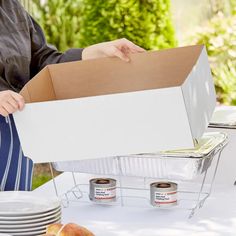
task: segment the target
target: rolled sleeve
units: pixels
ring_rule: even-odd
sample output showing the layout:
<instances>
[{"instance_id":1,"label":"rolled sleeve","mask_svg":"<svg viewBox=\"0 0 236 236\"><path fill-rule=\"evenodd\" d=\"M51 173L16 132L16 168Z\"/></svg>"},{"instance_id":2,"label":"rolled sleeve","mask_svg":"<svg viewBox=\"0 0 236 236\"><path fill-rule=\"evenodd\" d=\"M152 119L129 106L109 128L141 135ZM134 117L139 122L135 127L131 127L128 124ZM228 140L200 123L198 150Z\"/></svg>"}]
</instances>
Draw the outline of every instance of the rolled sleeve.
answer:
<instances>
[{"instance_id":1,"label":"rolled sleeve","mask_svg":"<svg viewBox=\"0 0 236 236\"><path fill-rule=\"evenodd\" d=\"M73 48L66 51L66 52L62 54L61 62L66 62L73 61L82 60L82 53L83 49L81 48Z\"/></svg>"}]
</instances>

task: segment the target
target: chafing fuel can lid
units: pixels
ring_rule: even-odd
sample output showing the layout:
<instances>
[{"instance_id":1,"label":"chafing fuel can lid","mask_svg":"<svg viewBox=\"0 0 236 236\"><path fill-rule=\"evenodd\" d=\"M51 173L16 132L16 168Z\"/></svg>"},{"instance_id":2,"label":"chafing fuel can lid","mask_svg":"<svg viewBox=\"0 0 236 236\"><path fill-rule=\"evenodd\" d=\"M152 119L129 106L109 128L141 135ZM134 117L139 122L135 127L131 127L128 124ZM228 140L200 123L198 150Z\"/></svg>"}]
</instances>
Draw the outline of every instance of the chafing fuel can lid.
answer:
<instances>
[{"instance_id":1,"label":"chafing fuel can lid","mask_svg":"<svg viewBox=\"0 0 236 236\"><path fill-rule=\"evenodd\" d=\"M111 178L92 178L94 179L90 179L89 183L90 181L90 185L91 184L98 186L100 186L104 187L114 185L116 184L116 180Z\"/></svg>"},{"instance_id":2,"label":"chafing fuel can lid","mask_svg":"<svg viewBox=\"0 0 236 236\"><path fill-rule=\"evenodd\" d=\"M167 190L172 189L177 190L177 188L178 184L173 182L167 182L161 181L159 182L154 182L150 184L151 189L152 188L159 189Z\"/></svg>"},{"instance_id":3,"label":"chafing fuel can lid","mask_svg":"<svg viewBox=\"0 0 236 236\"><path fill-rule=\"evenodd\" d=\"M216 108L211 119L209 127L227 128L229 128L236 129L236 106L220 106Z\"/></svg>"},{"instance_id":4,"label":"chafing fuel can lid","mask_svg":"<svg viewBox=\"0 0 236 236\"><path fill-rule=\"evenodd\" d=\"M198 158L201 157L206 156L216 149L221 147L225 145L227 142L228 138L227 134L226 134L222 132L208 132L210 133L205 133L201 139L200 138L196 144L195 148L191 149L189 149L173 150L160 152L161 157L162 156L189 157L194 157Z\"/></svg>"}]
</instances>

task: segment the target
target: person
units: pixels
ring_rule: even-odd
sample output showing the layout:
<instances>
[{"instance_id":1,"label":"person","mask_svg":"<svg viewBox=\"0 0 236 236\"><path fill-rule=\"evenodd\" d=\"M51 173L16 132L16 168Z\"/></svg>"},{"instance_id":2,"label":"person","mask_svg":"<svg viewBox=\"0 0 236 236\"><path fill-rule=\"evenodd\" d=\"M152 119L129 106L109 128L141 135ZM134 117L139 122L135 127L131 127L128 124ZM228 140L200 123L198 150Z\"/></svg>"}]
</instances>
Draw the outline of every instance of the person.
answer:
<instances>
[{"instance_id":1,"label":"person","mask_svg":"<svg viewBox=\"0 0 236 236\"><path fill-rule=\"evenodd\" d=\"M1 0L0 3L0 191L15 190L31 190L31 185L33 164L31 160L23 155L13 118L11 114L18 110L24 109L24 98L18 93L28 81L43 68L47 65L72 61L93 59L103 57L118 57L123 60L129 61L129 53L143 52L143 49L126 39L120 39L108 42L101 43L87 47L83 49L70 49L63 53L61 53L51 46L47 44L44 34L41 28L37 23L25 10L17 0Z\"/></svg>"}]
</instances>

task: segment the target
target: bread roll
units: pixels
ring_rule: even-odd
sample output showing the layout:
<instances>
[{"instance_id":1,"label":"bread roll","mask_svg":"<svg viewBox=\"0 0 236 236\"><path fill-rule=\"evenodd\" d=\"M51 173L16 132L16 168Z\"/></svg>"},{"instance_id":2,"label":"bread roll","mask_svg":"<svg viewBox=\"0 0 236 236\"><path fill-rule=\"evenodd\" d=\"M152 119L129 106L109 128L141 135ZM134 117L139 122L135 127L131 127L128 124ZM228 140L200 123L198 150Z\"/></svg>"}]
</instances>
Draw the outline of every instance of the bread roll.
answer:
<instances>
[{"instance_id":1,"label":"bread roll","mask_svg":"<svg viewBox=\"0 0 236 236\"><path fill-rule=\"evenodd\" d=\"M82 226L78 226L81 228L82 228L82 229L85 234L85 236L95 236L93 233L86 228Z\"/></svg>"},{"instance_id":2,"label":"bread roll","mask_svg":"<svg viewBox=\"0 0 236 236\"><path fill-rule=\"evenodd\" d=\"M62 229L59 235L62 236L86 236L86 234L85 234L83 229L76 224L70 223L68 224L66 224Z\"/></svg>"},{"instance_id":3,"label":"bread roll","mask_svg":"<svg viewBox=\"0 0 236 236\"><path fill-rule=\"evenodd\" d=\"M56 223L56 224L49 225L47 228L47 232L46 233L44 236L94 236L94 234L84 227L78 225L73 223L69 223L65 225L60 224Z\"/></svg>"}]
</instances>

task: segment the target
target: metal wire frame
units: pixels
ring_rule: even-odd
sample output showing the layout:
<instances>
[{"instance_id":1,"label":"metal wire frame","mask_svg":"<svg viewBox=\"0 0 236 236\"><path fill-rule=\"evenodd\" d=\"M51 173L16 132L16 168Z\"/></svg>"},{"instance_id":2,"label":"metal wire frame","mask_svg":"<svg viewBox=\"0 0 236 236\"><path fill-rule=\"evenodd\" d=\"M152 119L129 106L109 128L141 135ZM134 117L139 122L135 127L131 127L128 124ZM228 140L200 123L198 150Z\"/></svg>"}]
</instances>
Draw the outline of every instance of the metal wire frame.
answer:
<instances>
[{"instance_id":1,"label":"metal wire frame","mask_svg":"<svg viewBox=\"0 0 236 236\"><path fill-rule=\"evenodd\" d=\"M213 166L213 173L208 177L208 169L203 173L202 180L199 184L200 187L199 190L194 191L190 189L182 189L177 192L182 196L178 199L179 205L171 208L176 209L183 209L190 210L189 218L193 217L197 210L203 206L207 198L210 196L220 160L221 154L227 143L226 141L225 143L221 144L217 150L217 151L211 154L211 158L215 157L215 163ZM148 196L150 190L145 187L148 179L144 177L143 180L143 187L128 187L123 185L122 177L120 173L117 177L119 181L119 185L117 187L117 194L116 202L106 203L106 205L110 205L131 206L123 201L130 200L139 200L143 203L139 207L154 207L149 204L150 200ZM78 183L75 176L75 172L71 172L73 180L73 187L62 194L59 194L55 177L53 173L53 168L50 162L51 173L53 178L53 182L56 194L61 200L64 207L68 207L71 202L76 202L87 203L90 201L87 189L89 184ZM137 194L134 196L129 192L134 190ZM210 184L207 184L206 181L207 176L210 180Z\"/></svg>"}]
</instances>

